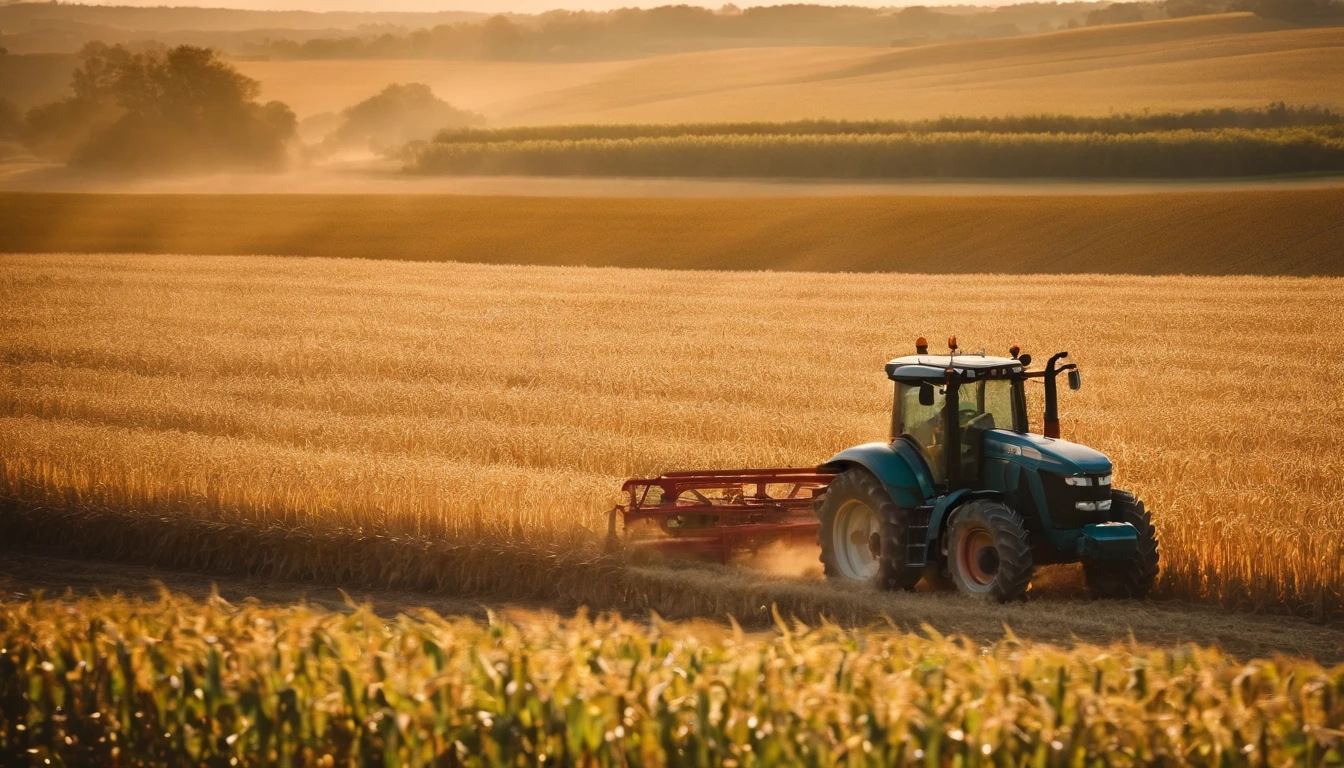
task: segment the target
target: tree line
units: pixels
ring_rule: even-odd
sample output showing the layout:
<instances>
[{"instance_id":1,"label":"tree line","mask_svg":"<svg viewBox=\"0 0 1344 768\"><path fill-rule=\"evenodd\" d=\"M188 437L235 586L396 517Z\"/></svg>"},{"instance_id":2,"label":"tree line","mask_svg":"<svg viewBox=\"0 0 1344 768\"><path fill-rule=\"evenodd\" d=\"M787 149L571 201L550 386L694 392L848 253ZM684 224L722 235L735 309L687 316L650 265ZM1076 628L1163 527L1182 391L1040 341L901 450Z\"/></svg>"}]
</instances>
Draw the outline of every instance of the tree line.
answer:
<instances>
[{"instance_id":1,"label":"tree line","mask_svg":"<svg viewBox=\"0 0 1344 768\"><path fill-rule=\"evenodd\" d=\"M297 120L288 106L278 101L259 102L260 83L243 75L209 49L189 46L165 47L150 44L136 49L93 42L83 48L66 97L25 111L0 98L0 142L19 144L37 157L87 170L138 173L229 170L274 171L283 169L295 155L318 156L353 147L385 151L398 149L408 142L427 139L443 128L482 125L484 117L448 105L423 84L391 84L379 93L343 111L316 145L302 148L296 145Z\"/></svg>"},{"instance_id":2,"label":"tree line","mask_svg":"<svg viewBox=\"0 0 1344 768\"><path fill-rule=\"evenodd\" d=\"M606 12L553 11L529 17L497 15L481 21L444 24L418 30L297 40L282 39L240 45L236 50L243 55L288 59L426 58L506 60L570 60L651 54L685 50L783 43L830 45L900 45L960 38L996 37L1085 25L1094 3L1073 2L1055 3L1033 2L995 8L956 8L947 10L916 6L892 10L846 6L787 5L739 9L731 4L716 11L687 5L672 5L648 9L628 8ZM1152 18L1161 17L1160 6L1152 5Z\"/></svg>"},{"instance_id":3,"label":"tree line","mask_svg":"<svg viewBox=\"0 0 1344 768\"><path fill-rule=\"evenodd\" d=\"M947 40L1010 36L1067 28L1135 22L1234 11L1250 11L1266 17L1302 23L1327 23L1344 19L1344 0L1161 0L1157 2L1063 3L1034 2L991 8L909 6L897 9L793 4L742 9L730 4L716 11L688 5L670 5L648 9L628 8L605 12L552 11L534 16L497 15L481 21L449 23L410 31L393 31L301 40L279 39L239 44L235 50L242 55L283 59L354 59L425 58L507 60L575 60L643 55L686 50L787 43L829 45L908 45Z\"/></svg>"},{"instance_id":4,"label":"tree line","mask_svg":"<svg viewBox=\"0 0 1344 768\"><path fill-rule=\"evenodd\" d=\"M293 112L282 102L259 103L260 87L209 50L192 46L131 48L92 43L82 50L80 64L72 74L70 95L58 101L36 107L21 115L12 106L7 109L10 134L39 156L82 168L123 171L206 170L229 167L250 170L271 170L282 167L297 123Z\"/></svg>"}]
</instances>

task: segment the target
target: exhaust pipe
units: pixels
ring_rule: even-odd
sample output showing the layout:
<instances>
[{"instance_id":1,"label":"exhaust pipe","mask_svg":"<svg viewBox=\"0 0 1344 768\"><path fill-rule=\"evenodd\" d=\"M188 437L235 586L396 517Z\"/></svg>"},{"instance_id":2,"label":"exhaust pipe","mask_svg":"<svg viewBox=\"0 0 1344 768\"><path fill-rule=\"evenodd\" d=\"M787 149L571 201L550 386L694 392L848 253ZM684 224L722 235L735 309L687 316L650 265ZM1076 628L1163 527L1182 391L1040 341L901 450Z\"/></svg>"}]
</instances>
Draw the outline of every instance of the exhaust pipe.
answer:
<instances>
[{"instance_id":1,"label":"exhaust pipe","mask_svg":"<svg viewBox=\"0 0 1344 768\"><path fill-rule=\"evenodd\" d=\"M1044 437L1060 439L1060 424L1058 414L1058 399L1056 378L1063 369L1057 369L1057 362L1068 356L1068 352L1060 352L1051 357L1048 362L1044 379L1045 389L1045 405L1043 431Z\"/></svg>"}]
</instances>

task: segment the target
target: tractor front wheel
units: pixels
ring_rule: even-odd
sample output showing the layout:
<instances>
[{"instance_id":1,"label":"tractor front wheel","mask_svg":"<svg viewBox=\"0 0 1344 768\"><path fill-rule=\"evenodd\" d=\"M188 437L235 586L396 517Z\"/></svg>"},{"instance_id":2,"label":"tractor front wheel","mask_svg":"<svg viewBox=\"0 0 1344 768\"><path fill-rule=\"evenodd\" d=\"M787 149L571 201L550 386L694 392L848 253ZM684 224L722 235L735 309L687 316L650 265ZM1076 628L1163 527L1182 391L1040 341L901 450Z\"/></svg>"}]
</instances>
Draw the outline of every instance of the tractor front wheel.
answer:
<instances>
[{"instance_id":1,"label":"tractor front wheel","mask_svg":"<svg viewBox=\"0 0 1344 768\"><path fill-rule=\"evenodd\" d=\"M957 511L948 538L948 569L955 585L962 594L986 601L1006 602L1023 598L1032 577L1034 565L1028 535L1020 515L1003 503L989 500L971 501Z\"/></svg>"},{"instance_id":2,"label":"tractor front wheel","mask_svg":"<svg viewBox=\"0 0 1344 768\"><path fill-rule=\"evenodd\" d=\"M908 527L908 511L896 505L881 483L871 473L854 467L843 472L830 483L817 510L820 526L818 535L825 575L829 578L870 583L883 590L913 589L922 574L919 570L906 567Z\"/></svg>"},{"instance_id":3,"label":"tractor front wheel","mask_svg":"<svg viewBox=\"0 0 1344 768\"><path fill-rule=\"evenodd\" d=\"M1129 523L1137 530L1137 545L1133 554L1126 560L1114 563L1088 562L1083 566L1088 589L1095 598L1143 598L1150 592L1156 581L1159 568L1159 554L1156 533L1149 514L1140 500L1131 493L1115 490L1112 494L1113 511L1112 520Z\"/></svg>"}]
</instances>

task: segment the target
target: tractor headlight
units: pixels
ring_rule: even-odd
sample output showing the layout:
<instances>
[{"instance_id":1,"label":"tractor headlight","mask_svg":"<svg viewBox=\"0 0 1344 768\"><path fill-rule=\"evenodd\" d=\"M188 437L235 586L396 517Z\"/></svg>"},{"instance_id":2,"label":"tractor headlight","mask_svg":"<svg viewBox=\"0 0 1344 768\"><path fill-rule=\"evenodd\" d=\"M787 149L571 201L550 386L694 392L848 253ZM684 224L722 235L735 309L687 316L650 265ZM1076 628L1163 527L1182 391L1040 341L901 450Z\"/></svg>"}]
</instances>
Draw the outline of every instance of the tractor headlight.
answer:
<instances>
[{"instance_id":1,"label":"tractor headlight","mask_svg":"<svg viewBox=\"0 0 1344 768\"><path fill-rule=\"evenodd\" d=\"M1112 503L1110 500L1104 500L1100 501L1081 501L1075 503L1075 508L1080 511L1092 512L1095 511L1109 511Z\"/></svg>"},{"instance_id":2,"label":"tractor headlight","mask_svg":"<svg viewBox=\"0 0 1344 768\"><path fill-rule=\"evenodd\" d=\"M1066 484L1072 486L1091 486L1093 483L1093 479L1088 477L1077 477L1072 476L1063 478Z\"/></svg>"},{"instance_id":3,"label":"tractor headlight","mask_svg":"<svg viewBox=\"0 0 1344 768\"><path fill-rule=\"evenodd\" d=\"M1101 486L1110 486L1112 482L1112 475L1108 474L1097 479L1097 484Z\"/></svg>"}]
</instances>

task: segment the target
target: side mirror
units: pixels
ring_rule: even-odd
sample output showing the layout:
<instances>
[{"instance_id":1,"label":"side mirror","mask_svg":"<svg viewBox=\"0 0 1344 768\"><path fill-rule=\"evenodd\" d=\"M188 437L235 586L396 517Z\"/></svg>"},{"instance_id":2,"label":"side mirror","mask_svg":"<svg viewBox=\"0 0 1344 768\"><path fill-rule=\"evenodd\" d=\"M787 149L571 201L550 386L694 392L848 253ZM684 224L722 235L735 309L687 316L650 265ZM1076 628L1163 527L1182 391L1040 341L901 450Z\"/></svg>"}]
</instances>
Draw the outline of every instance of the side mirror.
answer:
<instances>
[{"instance_id":1,"label":"side mirror","mask_svg":"<svg viewBox=\"0 0 1344 768\"><path fill-rule=\"evenodd\" d=\"M1024 370L1030 366L1032 359L1031 355L1027 353L1022 353L1018 358Z\"/></svg>"},{"instance_id":2,"label":"side mirror","mask_svg":"<svg viewBox=\"0 0 1344 768\"><path fill-rule=\"evenodd\" d=\"M925 383L920 385L919 392L919 403L923 406L933 406L935 402L935 393L933 385Z\"/></svg>"},{"instance_id":3,"label":"side mirror","mask_svg":"<svg viewBox=\"0 0 1344 768\"><path fill-rule=\"evenodd\" d=\"M1068 380L1069 388L1074 391L1078 391L1081 387L1081 377L1079 372L1076 368L1068 371Z\"/></svg>"}]
</instances>

